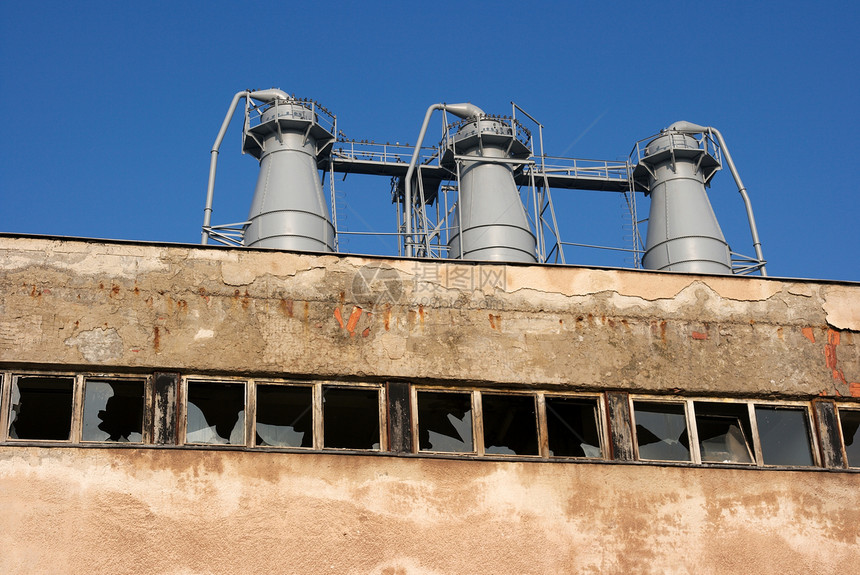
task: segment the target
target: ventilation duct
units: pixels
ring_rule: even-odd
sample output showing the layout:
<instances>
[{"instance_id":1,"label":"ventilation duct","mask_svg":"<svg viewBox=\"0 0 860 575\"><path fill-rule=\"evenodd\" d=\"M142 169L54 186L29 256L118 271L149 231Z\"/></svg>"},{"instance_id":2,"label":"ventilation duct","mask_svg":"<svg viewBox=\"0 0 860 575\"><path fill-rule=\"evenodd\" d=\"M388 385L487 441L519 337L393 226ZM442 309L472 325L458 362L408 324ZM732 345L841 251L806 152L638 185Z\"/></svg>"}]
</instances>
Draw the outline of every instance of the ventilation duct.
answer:
<instances>
[{"instance_id":1,"label":"ventilation duct","mask_svg":"<svg viewBox=\"0 0 860 575\"><path fill-rule=\"evenodd\" d=\"M529 157L530 151L517 137L511 125L499 118L479 114L468 118L459 125L456 133L448 137L443 163L459 174L459 197L454 227L448 245L448 258L493 261L536 262L536 239L532 232L514 180L514 168L518 160Z\"/></svg>"},{"instance_id":2,"label":"ventilation duct","mask_svg":"<svg viewBox=\"0 0 860 575\"><path fill-rule=\"evenodd\" d=\"M634 171L634 177L650 196L651 200L643 265L646 269L715 274L732 274L731 254L706 193L705 188L721 164L708 150L707 137L698 140L690 135L673 129L677 124L664 131L659 136L647 143L643 155Z\"/></svg>"},{"instance_id":3,"label":"ventilation duct","mask_svg":"<svg viewBox=\"0 0 860 575\"><path fill-rule=\"evenodd\" d=\"M303 251L331 252L334 248L334 230L324 196L317 164L320 159L329 153L335 135L318 123L318 112L315 103L272 94L275 96L257 109L258 114L246 120L242 151L260 160L260 171L244 235L244 245L251 247L263 247ZM250 94L256 99L259 92Z\"/></svg>"}]
</instances>

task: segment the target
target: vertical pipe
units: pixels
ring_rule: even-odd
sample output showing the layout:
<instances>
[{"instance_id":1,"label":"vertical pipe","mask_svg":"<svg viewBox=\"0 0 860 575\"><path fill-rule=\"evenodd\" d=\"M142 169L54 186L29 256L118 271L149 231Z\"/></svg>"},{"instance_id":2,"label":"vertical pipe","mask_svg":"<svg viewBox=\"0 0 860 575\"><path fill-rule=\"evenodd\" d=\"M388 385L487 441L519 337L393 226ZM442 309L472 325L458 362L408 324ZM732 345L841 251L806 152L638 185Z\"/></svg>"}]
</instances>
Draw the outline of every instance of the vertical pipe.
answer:
<instances>
[{"instance_id":1,"label":"vertical pipe","mask_svg":"<svg viewBox=\"0 0 860 575\"><path fill-rule=\"evenodd\" d=\"M420 150L432 113L436 110L445 109L445 105L440 103L432 105L427 109L418 137L405 178L404 208L406 256L411 258L413 254L412 245L412 179L417 163Z\"/></svg>"},{"instance_id":2,"label":"vertical pipe","mask_svg":"<svg viewBox=\"0 0 860 575\"><path fill-rule=\"evenodd\" d=\"M204 218L201 242L204 245L208 243L209 233L206 228L210 227L211 221L212 206L214 194L214 185L218 154L223 139L239 101L240 97L246 97L251 93L247 90L243 90L235 94L210 152L210 165L207 191L206 204L204 210Z\"/></svg>"},{"instance_id":3,"label":"vertical pipe","mask_svg":"<svg viewBox=\"0 0 860 575\"><path fill-rule=\"evenodd\" d=\"M445 110L462 118L466 118L483 114L483 110L469 103L451 104L438 103L430 106L426 112L405 178L405 191L404 195L406 231L406 256L411 258L413 254L412 247L412 181L420 150L432 113L436 110Z\"/></svg>"}]
</instances>

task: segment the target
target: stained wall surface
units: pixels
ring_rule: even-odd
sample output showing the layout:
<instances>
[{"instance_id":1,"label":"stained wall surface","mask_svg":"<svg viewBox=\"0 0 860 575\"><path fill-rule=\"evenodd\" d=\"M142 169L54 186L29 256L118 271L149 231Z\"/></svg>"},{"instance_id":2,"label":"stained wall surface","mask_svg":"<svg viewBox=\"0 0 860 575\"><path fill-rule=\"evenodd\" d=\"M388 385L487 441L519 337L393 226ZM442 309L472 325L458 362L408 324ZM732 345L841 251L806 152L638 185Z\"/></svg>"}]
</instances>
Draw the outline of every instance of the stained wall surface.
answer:
<instances>
[{"instance_id":1,"label":"stained wall surface","mask_svg":"<svg viewBox=\"0 0 860 575\"><path fill-rule=\"evenodd\" d=\"M558 573L734 573L841 574L857 572L860 514L857 474L680 468L634 465L464 461L332 454L285 454L179 450L0 448L0 570L4 573L95 573L130 574L279 573L408 574L490 573L533 574Z\"/></svg>"},{"instance_id":2,"label":"stained wall surface","mask_svg":"<svg viewBox=\"0 0 860 575\"><path fill-rule=\"evenodd\" d=\"M860 286L854 284L529 265L496 265L300 254L251 250L0 237L0 362L42 365L115 366L218 373L303 374L442 381L474 381L489 384L538 384L572 389L589 388L748 395L860 396Z\"/></svg>"},{"instance_id":3,"label":"stained wall surface","mask_svg":"<svg viewBox=\"0 0 860 575\"><path fill-rule=\"evenodd\" d=\"M578 390L623 390L641 393L809 400L821 396L851 403L860 400L860 286L843 282L724 277L553 266L470 264L148 244L0 236L0 369L152 372L322 378ZM278 453L220 448L0 445L0 573L222 573L226 572L427 574L466 573L851 573L860 560L860 474L851 471L742 469L612 462L574 463L334 453Z\"/></svg>"}]
</instances>

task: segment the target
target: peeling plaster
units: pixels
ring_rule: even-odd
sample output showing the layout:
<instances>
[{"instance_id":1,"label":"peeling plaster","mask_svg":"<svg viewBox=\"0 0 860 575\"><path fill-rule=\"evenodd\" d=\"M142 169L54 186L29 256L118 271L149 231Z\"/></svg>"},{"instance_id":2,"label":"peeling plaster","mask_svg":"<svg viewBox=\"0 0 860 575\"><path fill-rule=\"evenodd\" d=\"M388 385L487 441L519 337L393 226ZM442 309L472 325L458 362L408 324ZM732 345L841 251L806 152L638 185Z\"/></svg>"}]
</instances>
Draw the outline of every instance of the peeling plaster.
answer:
<instances>
[{"instance_id":1,"label":"peeling plaster","mask_svg":"<svg viewBox=\"0 0 860 575\"><path fill-rule=\"evenodd\" d=\"M214 337L214 331L209 329L204 329L200 328L194 336L194 340L210 339L210 338Z\"/></svg>"},{"instance_id":2,"label":"peeling plaster","mask_svg":"<svg viewBox=\"0 0 860 575\"><path fill-rule=\"evenodd\" d=\"M475 274L504 272L505 282L494 285L489 297L477 286L458 289L429 270L425 276L410 260L292 253L264 250L233 250L114 244L108 247L94 242L27 240L25 253L13 249L19 242L0 237L0 288L5 289L0 327L0 361L24 363L78 363L85 352L93 364L233 372L269 371L302 374L356 374L355 366L373 377L478 381L518 385L558 385L569 389L603 387L612 372L613 384L640 391L724 392L729 393L845 395L846 387L825 368L821 341L826 339L825 318L839 325L856 324L850 304L860 297L859 286L794 280L742 278L553 266L421 262L428 266ZM365 265L397 270L403 294L383 304L357 301L351 287ZM54 266L39 246L53 246L55 257L106 257L97 277ZM860 346L854 343L855 332L843 330L838 367L850 385L860 372ZM167 269L122 280L115 268L152 258ZM5 270L4 250L30 262L20 270ZM82 336L79 329L106 328Z\"/></svg>"},{"instance_id":3,"label":"peeling plaster","mask_svg":"<svg viewBox=\"0 0 860 575\"><path fill-rule=\"evenodd\" d=\"M65 340L65 344L70 347L76 346L86 361L93 363L103 362L120 358L123 354L123 342L116 329L112 328L106 329L97 328L95 329L81 332L76 335Z\"/></svg>"},{"instance_id":4,"label":"peeling plaster","mask_svg":"<svg viewBox=\"0 0 860 575\"><path fill-rule=\"evenodd\" d=\"M827 286L823 308L826 314L826 322L834 328L846 330L860 331L860 296L858 296L858 290L840 286Z\"/></svg>"}]
</instances>

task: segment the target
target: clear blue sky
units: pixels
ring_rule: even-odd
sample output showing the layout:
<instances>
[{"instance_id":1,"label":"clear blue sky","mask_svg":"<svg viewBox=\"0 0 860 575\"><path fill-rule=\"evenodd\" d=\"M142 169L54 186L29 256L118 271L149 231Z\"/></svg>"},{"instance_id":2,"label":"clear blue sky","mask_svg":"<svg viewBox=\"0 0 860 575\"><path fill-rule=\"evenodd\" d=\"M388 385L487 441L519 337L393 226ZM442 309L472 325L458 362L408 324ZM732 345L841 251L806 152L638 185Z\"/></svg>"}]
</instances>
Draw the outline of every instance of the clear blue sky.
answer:
<instances>
[{"instance_id":1,"label":"clear blue sky","mask_svg":"<svg viewBox=\"0 0 860 575\"><path fill-rule=\"evenodd\" d=\"M490 113L509 114L512 100L544 123L547 154L612 160L625 158L635 142L680 119L719 128L726 138L753 203L770 275L860 281L860 9L856 3L644 2L617 3L533 2L389 2L173 2L3 2L0 6L0 97L5 114L0 143L0 231L192 243L199 242L210 149L232 95L240 89L277 87L301 97L315 98L338 116L338 125L351 139L414 142L428 104L470 100ZM614 194L555 192L563 240L624 246L621 203ZM241 154L238 116L222 146L213 223L240 221L246 217L256 179L256 161ZM395 230L387 179L351 176L337 185L347 201L349 229ZM753 253L742 204L726 169L717 175L709 194L733 250ZM623 256L570 250L569 263L624 266ZM437 123L427 139L434 142L441 136Z\"/></svg>"}]
</instances>

